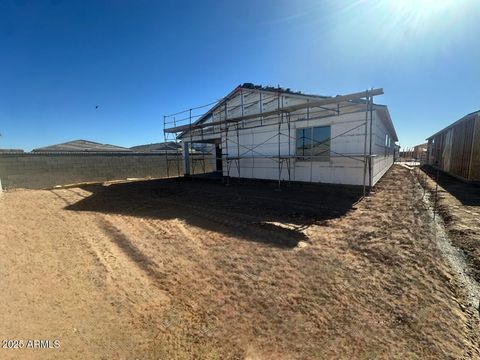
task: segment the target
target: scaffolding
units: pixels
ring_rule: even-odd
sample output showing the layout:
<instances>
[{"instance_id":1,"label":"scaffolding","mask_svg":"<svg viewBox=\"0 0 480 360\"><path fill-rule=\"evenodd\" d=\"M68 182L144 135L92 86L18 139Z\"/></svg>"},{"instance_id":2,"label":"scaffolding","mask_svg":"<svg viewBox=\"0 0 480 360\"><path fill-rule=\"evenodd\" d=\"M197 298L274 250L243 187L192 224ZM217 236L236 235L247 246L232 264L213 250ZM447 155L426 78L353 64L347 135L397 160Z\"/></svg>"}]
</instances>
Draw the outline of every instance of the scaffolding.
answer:
<instances>
[{"instance_id":1,"label":"scaffolding","mask_svg":"<svg viewBox=\"0 0 480 360\"><path fill-rule=\"evenodd\" d=\"M167 130L168 127L175 127L179 124L183 124L188 123L192 129L194 124L199 118L205 114L204 109L218 103L221 99L210 103L196 107L191 108L172 114L163 116L164 141L167 143L171 142L175 144L175 148L178 148L180 142L178 137L178 133L173 133ZM181 163L186 160L179 151L173 153L171 152L165 151L165 156L167 177L176 176L181 176ZM196 171L196 163L199 162L204 173L206 172L205 159L205 155L202 151L201 158L193 156L191 157L192 163L191 169L194 174ZM191 150L188 155L195 155Z\"/></svg>"},{"instance_id":2,"label":"scaffolding","mask_svg":"<svg viewBox=\"0 0 480 360\"><path fill-rule=\"evenodd\" d=\"M189 168L184 170L185 175L190 173L190 145L196 142L209 142L213 138L220 139L222 146L221 157L215 156L215 160L224 163L223 176L228 183L233 166L236 171L236 177L241 177L242 159L251 159L253 168L257 159L268 159L275 163L278 171L278 188L280 189L283 180L295 181L294 165L296 161L310 161L312 168L314 161L324 157L328 151L328 157L342 157L359 161L363 166L363 190L364 196L373 183L373 145L372 132L373 124L374 96L383 95L383 89L373 89L351 94L333 97L307 96L288 93L279 89L278 91L259 91L259 98L249 102L244 99L249 96L243 93L246 89L239 87L225 97L212 103L164 116L164 133L165 141L183 141L184 153L175 159L167 158L167 173L171 161L181 162ZM364 113L364 117L359 124L321 142L309 137L304 138L318 146L331 145L331 141L359 129L363 129L364 133L363 153L341 153L333 151L329 146L322 152L302 157L292 151L292 140L296 141L297 137L292 134L292 124L298 121L322 119L342 115ZM250 146L240 143L240 131L258 128L275 125L278 131L265 140ZM276 154L265 154L256 149L271 141L278 142L278 150ZM291 105L284 105L283 96L303 96L307 101ZM240 92L240 103L229 106L229 101L236 92ZM205 153L202 158L191 161L194 172L195 168L194 162L203 161L202 169L205 173ZM277 102L273 110L263 111L264 107ZM282 141L287 142L288 152L282 150ZM254 107L260 111L254 112L246 111ZM232 112L237 112L238 115L228 116ZM203 111L207 106L209 111ZM181 175L178 167L177 174Z\"/></svg>"}]
</instances>

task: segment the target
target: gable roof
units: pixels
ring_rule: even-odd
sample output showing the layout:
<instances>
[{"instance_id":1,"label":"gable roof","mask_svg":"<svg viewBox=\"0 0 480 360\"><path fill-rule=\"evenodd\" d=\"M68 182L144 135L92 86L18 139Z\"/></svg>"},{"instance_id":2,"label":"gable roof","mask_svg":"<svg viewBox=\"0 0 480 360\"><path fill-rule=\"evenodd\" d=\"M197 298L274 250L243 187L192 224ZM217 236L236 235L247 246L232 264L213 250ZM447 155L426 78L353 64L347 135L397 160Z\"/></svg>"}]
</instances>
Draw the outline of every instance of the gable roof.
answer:
<instances>
[{"instance_id":1,"label":"gable roof","mask_svg":"<svg viewBox=\"0 0 480 360\"><path fill-rule=\"evenodd\" d=\"M14 154L19 153L24 153L24 150L22 149L4 149L0 148L0 153L16 153Z\"/></svg>"},{"instance_id":2,"label":"gable roof","mask_svg":"<svg viewBox=\"0 0 480 360\"><path fill-rule=\"evenodd\" d=\"M34 149L33 148L32 152L131 152L131 150L127 148L108 144L103 144L95 142L84 140L75 140L67 142Z\"/></svg>"},{"instance_id":3,"label":"gable roof","mask_svg":"<svg viewBox=\"0 0 480 360\"><path fill-rule=\"evenodd\" d=\"M154 143L134 146L129 148L133 151L136 152L163 152L167 151L176 152L180 151L181 147L181 145L172 141L173 142L168 142Z\"/></svg>"},{"instance_id":4,"label":"gable roof","mask_svg":"<svg viewBox=\"0 0 480 360\"><path fill-rule=\"evenodd\" d=\"M480 110L478 110L473 112L472 112L464 116L458 120L439 131L425 139L428 140L429 140L446 131L454 127L460 123L469 119L476 116L480 116Z\"/></svg>"},{"instance_id":5,"label":"gable roof","mask_svg":"<svg viewBox=\"0 0 480 360\"><path fill-rule=\"evenodd\" d=\"M322 102L324 98L325 100L345 97L349 97L338 95L336 97L310 94L304 94L300 92L294 92L289 89L278 87L256 85L249 83L245 83L238 86L197 119L196 121L192 123L190 129L206 121L213 112L224 105L225 101L229 100L239 91L244 90L248 90L256 92L282 94L286 94L291 97L320 102ZM379 111L381 119L390 131L392 138L395 142L399 140L389 112L387 106L373 103L373 108ZM168 129L172 132L181 132L177 137L181 139L189 130L189 125L181 125L176 128ZM366 100L362 99L353 99L348 101L348 102L359 105L366 104ZM261 114L253 114L249 117L257 116L261 116Z\"/></svg>"},{"instance_id":6,"label":"gable roof","mask_svg":"<svg viewBox=\"0 0 480 360\"><path fill-rule=\"evenodd\" d=\"M222 106L224 102L232 98L238 91L245 90L251 90L255 92L288 94L297 97L310 98L317 99L328 98L328 96L314 95L308 94L304 94L300 92L296 92L292 91L288 88L275 87L271 86L256 85L252 83L245 83L239 85L231 91L231 92L221 99L213 106L198 119L192 124L192 125L201 123L207 119L209 115ZM182 134L178 137L180 137L184 134Z\"/></svg>"}]
</instances>

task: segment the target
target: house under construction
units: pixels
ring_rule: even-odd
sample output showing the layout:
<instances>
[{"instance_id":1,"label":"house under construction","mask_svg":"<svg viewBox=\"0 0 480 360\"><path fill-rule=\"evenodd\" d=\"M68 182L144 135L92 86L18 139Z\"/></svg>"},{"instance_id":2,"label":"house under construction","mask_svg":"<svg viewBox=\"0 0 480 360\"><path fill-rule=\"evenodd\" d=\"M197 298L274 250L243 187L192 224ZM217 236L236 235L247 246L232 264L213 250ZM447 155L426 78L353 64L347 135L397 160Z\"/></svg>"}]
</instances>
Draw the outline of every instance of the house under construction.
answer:
<instances>
[{"instance_id":1,"label":"house under construction","mask_svg":"<svg viewBox=\"0 0 480 360\"><path fill-rule=\"evenodd\" d=\"M358 185L372 187L393 164L395 144L398 140L387 106L374 104L373 97L383 94L382 88L333 97L303 94L280 88L264 87L251 84L244 84L235 88L232 92L203 112L204 107L197 107L164 117L165 141L172 140L180 142L183 148L182 162L185 175L189 175L191 167L190 147L195 143L212 143L211 155L203 161L211 161L214 169L225 177L234 177L278 180L279 184L283 181L295 181Z\"/></svg>"}]
</instances>

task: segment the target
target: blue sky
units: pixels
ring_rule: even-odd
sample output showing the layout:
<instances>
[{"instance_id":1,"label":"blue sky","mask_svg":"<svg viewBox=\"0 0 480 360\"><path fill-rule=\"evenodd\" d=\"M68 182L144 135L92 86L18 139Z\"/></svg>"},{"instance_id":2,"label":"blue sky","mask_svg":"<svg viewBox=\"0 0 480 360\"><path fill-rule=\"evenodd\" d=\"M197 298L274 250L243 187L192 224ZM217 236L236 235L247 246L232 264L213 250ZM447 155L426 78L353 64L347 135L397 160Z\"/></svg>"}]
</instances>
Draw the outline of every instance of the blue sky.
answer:
<instances>
[{"instance_id":1,"label":"blue sky","mask_svg":"<svg viewBox=\"0 0 480 360\"><path fill-rule=\"evenodd\" d=\"M162 115L218 99L243 82L287 87L310 93L333 95L359 91L372 87L384 87L385 94L376 101L388 105L403 147L420 143L429 135L468 113L480 109L480 3L476 0L289 0L198 1L88 0L0 0L0 148L31 148L77 139L83 139L126 146L162 141Z\"/></svg>"}]
</instances>

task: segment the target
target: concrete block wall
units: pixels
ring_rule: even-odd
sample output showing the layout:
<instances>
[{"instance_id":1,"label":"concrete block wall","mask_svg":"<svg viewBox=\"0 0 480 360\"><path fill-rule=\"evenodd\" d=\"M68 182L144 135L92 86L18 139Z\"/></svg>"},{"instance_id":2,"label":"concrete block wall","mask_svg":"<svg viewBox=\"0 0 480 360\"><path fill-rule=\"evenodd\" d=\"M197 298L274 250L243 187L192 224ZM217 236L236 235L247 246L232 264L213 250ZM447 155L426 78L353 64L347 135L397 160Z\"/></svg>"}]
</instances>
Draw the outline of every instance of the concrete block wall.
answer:
<instances>
[{"instance_id":1,"label":"concrete block wall","mask_svg":"<svg viewBox=\"0 0 480 360\"><path fill-rule=\"evenodd\" d=\"M3 189L20 188L38 189L50 188L55 186L85 182L98 182L131 178L160 178L167 177L167 162L165 154L139 153L128 154L122 153L83 153L79 154L63 153L24 153L22 154L0 154L0 179ZM180 171L181 169L181 159L171 154L169 164L168 176L179 176L176 160L180 161ZM193 173L203 172L203 167L197 165ZM212 170L208 160L205 168L207 172Z\"/></svg>"}]
</instances>

